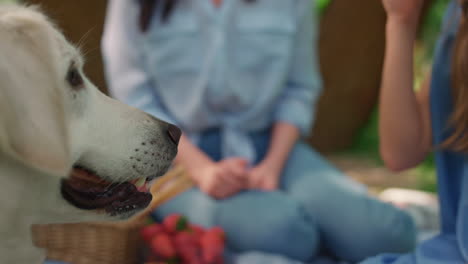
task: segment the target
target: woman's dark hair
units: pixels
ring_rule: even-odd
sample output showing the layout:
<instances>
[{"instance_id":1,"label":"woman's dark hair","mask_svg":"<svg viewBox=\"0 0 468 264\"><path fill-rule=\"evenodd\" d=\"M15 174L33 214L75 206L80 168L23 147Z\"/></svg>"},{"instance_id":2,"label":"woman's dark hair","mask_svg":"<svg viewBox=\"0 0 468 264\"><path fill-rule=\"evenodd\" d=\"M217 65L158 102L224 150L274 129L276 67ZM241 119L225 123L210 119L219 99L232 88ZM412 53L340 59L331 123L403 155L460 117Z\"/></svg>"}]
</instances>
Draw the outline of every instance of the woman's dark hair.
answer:
<instances>
[{"instance_id":1,"label":"woman's dark hair","mask_svg":"<svg viewBox=\"0 0 468 264\"><path fill-rule=\"evenodd\" d=\"M139 25L141 31L146 33L151 23L151 19L156 9L162 8L161 13L161 21L164 22L168 21L173 10L177 4L181 0L139 0L140 4L140 8ZM248 2L254 2L258 0L242 0ZM205 1L211 1L207 0Z\"/></svg>"}]
</instances>

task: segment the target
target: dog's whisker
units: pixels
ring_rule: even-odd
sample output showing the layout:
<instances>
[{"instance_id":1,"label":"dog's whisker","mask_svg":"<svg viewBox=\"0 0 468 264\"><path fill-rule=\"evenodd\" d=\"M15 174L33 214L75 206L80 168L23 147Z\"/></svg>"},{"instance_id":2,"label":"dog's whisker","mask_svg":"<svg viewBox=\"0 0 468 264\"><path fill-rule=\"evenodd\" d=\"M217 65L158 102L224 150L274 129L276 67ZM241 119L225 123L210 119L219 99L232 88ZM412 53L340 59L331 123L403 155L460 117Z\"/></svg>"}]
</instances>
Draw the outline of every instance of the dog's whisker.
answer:
<instances>
[{"instance_id":1,"label":"dog's whisker","mask_svg":"<svg viewBox=\"0 0 468 264\"><path fill-rule=\"evenodd\" d=\"M97 27L93 27L91 28L84 34L83 35L78 41L76 44L76 46L80 51L91 34L95 29Z\"/></svg>"},{"instance_id":2,"label":"dog's whisker","mask_svg":"<svg viewBox=\"0 0 468 264\"><path fill-rule=\"evenodd\" d=\"M91 54L91 53L96 51L99 50L99 47L95 47L90 49L85 50L83 49L81 50L82 54L83 57L87 57L87 55Z\"/></svg>"}]
</instances>

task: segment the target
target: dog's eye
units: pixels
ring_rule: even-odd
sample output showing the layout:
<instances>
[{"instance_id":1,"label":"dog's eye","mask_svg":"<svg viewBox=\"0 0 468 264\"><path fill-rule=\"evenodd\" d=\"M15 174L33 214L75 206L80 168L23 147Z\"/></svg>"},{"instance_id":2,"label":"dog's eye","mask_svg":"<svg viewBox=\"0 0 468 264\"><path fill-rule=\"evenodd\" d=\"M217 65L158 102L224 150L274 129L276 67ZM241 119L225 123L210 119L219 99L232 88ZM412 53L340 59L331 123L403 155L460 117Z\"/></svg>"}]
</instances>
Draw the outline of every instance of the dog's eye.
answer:
<instances>
[{"instance_id":1,"label":"dog's eye","mask_svg":"<svg viewBox=\"0 0 468 264\"><path fill-rule=\"evenodd\" d=\"M83 84L83 79L79 72L76 68L72 68L68 71L66 79L71 86L75 88L78 88L82 86Z\"/></svg>"}]
</instances>

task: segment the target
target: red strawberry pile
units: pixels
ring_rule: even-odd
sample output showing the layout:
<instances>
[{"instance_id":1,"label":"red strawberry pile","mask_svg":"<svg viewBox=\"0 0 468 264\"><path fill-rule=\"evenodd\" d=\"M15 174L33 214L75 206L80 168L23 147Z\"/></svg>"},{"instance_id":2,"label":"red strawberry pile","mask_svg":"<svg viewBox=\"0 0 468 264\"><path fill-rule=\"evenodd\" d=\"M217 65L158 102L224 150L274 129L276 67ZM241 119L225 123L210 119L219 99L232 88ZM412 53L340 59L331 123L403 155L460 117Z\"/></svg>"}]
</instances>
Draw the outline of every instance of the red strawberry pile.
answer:
<instances>
[{"instance_id":1,"label":"red strawberry pile","mask_svg":"<svg viewBox=\"0 0 468 264\"><path fill-rule=\"evenodd\" d=\"M222 255L224 250L225 242L225 232L219 227L214 227L209 229L205 229L197 225L190 224L184 216L177 214L173 214L166 217L161 224L155 223L145 226L141 231L141 235L149 249L149 253L146 264L154 263L177 264L223 264L223 259Z\"/></svg>"}]
</instances>

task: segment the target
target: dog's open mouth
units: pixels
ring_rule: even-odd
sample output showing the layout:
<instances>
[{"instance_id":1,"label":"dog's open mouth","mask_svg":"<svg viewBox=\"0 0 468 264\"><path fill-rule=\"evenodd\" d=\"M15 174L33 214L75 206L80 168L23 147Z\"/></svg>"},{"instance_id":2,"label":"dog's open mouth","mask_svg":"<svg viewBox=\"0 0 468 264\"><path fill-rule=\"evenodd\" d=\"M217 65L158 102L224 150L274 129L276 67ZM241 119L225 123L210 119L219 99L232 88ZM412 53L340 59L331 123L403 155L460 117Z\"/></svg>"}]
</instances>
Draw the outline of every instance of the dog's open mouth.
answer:
<instances>
[{"instance_id":1,"label":"dog's open mouth","mask_svg":"<svg viewBox=\"0 0 468 264\"><path fill-rule=\"evenodd\" d=\"M69 202L80 209L95 210L104 210L111 215L116 215L142 209L146 207L151 202L152 196L148 191L147 178L141 178L136 180L118 183L114 183L104 180L94 173L89 170L79 167L75 167L72 172L69 178L63 180L61 186L62 196Z\"/></svg>"}]
</instances>

